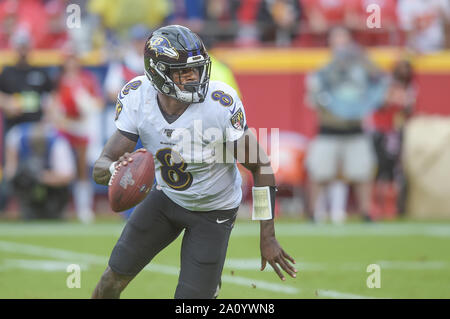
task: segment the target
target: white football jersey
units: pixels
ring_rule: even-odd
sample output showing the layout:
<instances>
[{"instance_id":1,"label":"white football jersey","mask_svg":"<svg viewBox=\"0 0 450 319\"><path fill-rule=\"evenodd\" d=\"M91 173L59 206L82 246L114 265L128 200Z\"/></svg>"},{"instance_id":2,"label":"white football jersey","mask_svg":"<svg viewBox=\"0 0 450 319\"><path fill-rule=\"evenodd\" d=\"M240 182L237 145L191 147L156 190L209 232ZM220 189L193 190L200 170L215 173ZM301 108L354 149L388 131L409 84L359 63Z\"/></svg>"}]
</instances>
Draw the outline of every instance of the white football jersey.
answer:
<instances>
[{"instance_id":1,"label":"white football jersey","mask_svg":"<svg viewBox=\"0 0 450 319\"><path fill-rule=\"evenodd\" d=\"M169 123L159 107L157 99L157 92L144 74L135 78L125 85L119 94L116 107L116 116L115 123L117 128L122 131L134 134L139 136L144 147L153 154L155 163L155 176L158 184L169 198L179 205L189 210L200 211L222 210L236 208L240 204L242 197L241 184L242 180L234 158L230 154L226 157L223 146L225 142L238 140L243 134L246 128L246 123L244 107L235 90L225 83L217 81L210 81L207 97L204 102L190 104L182 115L173 122Z\"/></svg>"}]
</instances>

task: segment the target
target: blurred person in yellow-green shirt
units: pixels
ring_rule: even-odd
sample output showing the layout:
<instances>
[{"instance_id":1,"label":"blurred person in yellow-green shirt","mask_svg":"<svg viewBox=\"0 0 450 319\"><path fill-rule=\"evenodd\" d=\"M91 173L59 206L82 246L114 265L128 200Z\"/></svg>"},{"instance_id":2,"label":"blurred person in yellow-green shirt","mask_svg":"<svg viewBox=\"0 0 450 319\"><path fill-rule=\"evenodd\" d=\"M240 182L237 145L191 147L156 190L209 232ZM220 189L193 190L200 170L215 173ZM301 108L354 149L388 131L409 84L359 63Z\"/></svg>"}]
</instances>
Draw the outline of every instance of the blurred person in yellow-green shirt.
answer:
<instances>
[{"instance_id":1,"label":"blurred person in yellow-green shirt","mask_svg":"<svg viewBox=\"0 0 450 319\"><path fill-rule=\"evenodd\" d=\"M231 86L234 90L235 89L241 99L243 97L242 96L233 72L229 66L215 57L210 53L209 52L209 56L211 60L211 80L216 80L224 82Z\"/></svg>"},{"instance_id":2,"label":"blurred person in yellow-green shirt","mask_svg":"<svg viewBox=\"0 0 450 319\"><path fill-rule=\"evenodd\" d=\"M146 24L148 27L153 28L159 26L170 13L172 9L172 5L170 1L160 0L154 0L150 1L146 0L117 0L113 1L107 0L91 0L88 5L88 11L92 13L97 14L101 17L103 25L107 28L113 29L117 32L125 31L130 27L136 24L141 23Z\"/></svg>"}]
</instances>

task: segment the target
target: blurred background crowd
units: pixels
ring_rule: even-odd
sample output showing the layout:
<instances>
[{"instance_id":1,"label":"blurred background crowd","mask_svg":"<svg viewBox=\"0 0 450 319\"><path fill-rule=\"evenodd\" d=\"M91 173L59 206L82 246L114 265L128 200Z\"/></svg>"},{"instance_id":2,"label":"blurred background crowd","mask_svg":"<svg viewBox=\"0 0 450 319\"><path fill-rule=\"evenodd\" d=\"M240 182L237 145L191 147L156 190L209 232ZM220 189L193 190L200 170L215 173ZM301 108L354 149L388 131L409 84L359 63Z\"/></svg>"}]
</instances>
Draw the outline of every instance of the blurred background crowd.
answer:
<instances>
[{"instance_id":1,"label":"blurred background crowd","mask_svg":"<svg viewBox=\"0 0 450 319\"><path fill-rule=\"evenodd\" d=\"M84 0L0 0L0 213L26 219L67 217L67 207L84 223L92 222L100 211L109 209L100 205L108 189L94 184L90 177L92 166L106 140L115 131L114 120L116 97L122 87L135 76L143 74L143 46L151 31L163 25L176 24L187 26L202 37L213 58L212 78L226 81L240 92L249 118L249 127L279 128L277 151L277 179L279 186L278 214L302 215L317 222L344 223L352 212L367 221L394 219L417 208L415 199L442 216L449 217L445 184L450 144L445 99L450 90L450 70L445 50L450 47L450 0ZM250 177L243 169L245 202L250 200ZM418 58L432 56L420 65L431 65L432 72L414 69ZM372 51L390 47L387 58L380 52L374 60ZM438 118L420 118L421 113L439 114Z\"/></svg>"},{"instance_id":2,"label":"blurred background crowd","mask_svg":"<svg viewBox=\"0 0 450 319\"><path fill-rule=\"evenodd\" d=\"M31 34L33 49L58 49L68 40L76 41L78 50L87 51L100 48L107 49L118 46L129 40L132 27L138 24L151 29L167 24L181 24L187 26L207 40L233 46L327 46L327 33L334 25L344 26L353 32L357 42L365 46L394 45L405 45L419 52L430 52L449 47L449 3L445 0L150 0L117 0L111 1L101 0L3 0L0 3L0 49L11 48L13 37L19 30L25 30ZM382 27L374 27L376 18L370 14L376 11L381 15ZM76 23L74 16L68 17L72 13L79 13L80 24L82 28L73 27Z\"/></svg>"}]
</instances>

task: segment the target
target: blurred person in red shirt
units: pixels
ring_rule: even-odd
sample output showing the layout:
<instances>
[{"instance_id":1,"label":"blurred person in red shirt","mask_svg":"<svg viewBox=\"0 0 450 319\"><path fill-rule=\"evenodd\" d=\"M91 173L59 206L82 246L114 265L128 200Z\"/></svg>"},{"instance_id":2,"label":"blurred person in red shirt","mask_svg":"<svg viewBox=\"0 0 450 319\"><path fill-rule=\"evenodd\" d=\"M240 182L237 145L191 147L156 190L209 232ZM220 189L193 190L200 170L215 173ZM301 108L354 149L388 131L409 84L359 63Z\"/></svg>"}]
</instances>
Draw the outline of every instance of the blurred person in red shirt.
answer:
<instances>
[{"instance_id":1,"label":"blurred person in red shirt","mask_svg":"<svg viewBox=\"0 0 450 319\"><path fill-rule=\"evenodd\" d=\"M26 29L31 34L32 44L33 48L45 48L45 40L47 33L47 15L42 0L22 0L18 1L14 0L6 0L0 2L0 47L5 48L9 48L12 44L8 41L14 33L19 29Z\"/></svg>"},{"instance_id":2,"label":"blurred person in red shirt","mask_svg":"<svg viewBox=\"0 0 450 319\"><path fill-rule=\"evenodd\" d=\"M346 0L302 0L301 3L305 13L307 33L303 35L301 40L307 44L315 46L319 45L322 46L327 46L327 34L333 27L346 25Z\"/></svg>"},{"instance_id":3,"label":"blurred person in red shirt","mask_svg":"<svg viewBox=\"0 0 450 319\"><path fill-rule=\"evenodd\" d=\"M393 218L397 213L402 212L402 201L404 201L404 194L398 199L399 192L405 187L401 164L402 136L403 128L406 121L412 113L416 98L416 90L413 81L413 70L409 61L405 60L400 60L394 66L391 77L391 84L387 94L386 102L384 106L378 110L370 117L368 125L372 133L375 151L377 156L378 168L373 188L371 210L371 216L375 219L382 218L383 213L389 218Z\"/></svg>"},{"instance_id":4,"label":"blurred person in red shirt","mask_svg":"<svg viewBox=\"0 0 450 319\"><path fill-rule=\"evenodd\" d=\"M62 47L68 40L68 36L66 24L66 11L65 13L66 6L63 0L51 0L46 2L45 7L46 16L47 22L47 31L45 36L42 42L42 47L53 49L58 49Z\"/></svg>"},{"instance_id":5,"label":"blurred person in red shirt","mask_svg":"<svg viewBox=\"0 0 450 319\"><path fill-rule=\"evenodd\" d=\"M66 47L63 67L57 85L57 91L53 99L52 115L55 123L59 130L68 140L76 155L77 171L77 180L74 186L74 202L78 217L82 222L87 223L92 222L94 218L93 205L93 189L90 181L87 154L90 133L89 118L99 112L103 106L103 101L99 82L93 73L83 69L79 59L76 54L75 50Z\"/></svg>"},{"instance_id":6,"label":"blurred person in red shirt","mask_svg":"<svg viewBox=\"0 0 450 319\"><path fill-rule=\"evenodd\" d=\"M391 45L398 44L399 40L397 32L398 28L397 13L397 0L347 0L346 16L347 26L355 32L355 39L362 45L370 46L383 45ZM372 20L371 16L375 11L371 10L367 11L373 5L378 5L380 17L380 28L369 28L368 23Z\"/></svg>"},{"instance_id":7,"label":"blurred person in red shirt","mask_svg":"<svg viewBox=\"0 0 450 319\"><path fill-rule=\"evenodd\" d=\"M303 0L302 4L304 8L306 20L309 32L313 37L311 40L308 36L302 41L308 41L315 45L326 45L326 35L329 30L338 25L345 26L354 33L355 40L362 45L375 45L397 43L396 33L397 27L397 17L396 13L397 7L397 0ZM366 12L370 5L377 5L380 9L380 20L381 24L380 28L369 28L367 22L373 11Z\"/></svg>"},{"instance_id":8,"label":"blurred person in red shirt","mask_svg":"<svg viewBox=\"0 0 450 319\"><path fill-rule=\"evenodd\" d=\"M10 40L15 31L18 20L17 8L18 6L17 2L13 1L4 1L0 3L0 49L10 48Z\"/></svg>"},{"instance_id":9,"label":"blurred person in red shirt","mask_svg":"<svg viewBox=\"0 0 450 319\"><path fill-rule=\"evenodd\" d=\"M236 35L235 42L238 46L250 47L258 44L259 36L259 32L257 24L256 24L258 8L262 0L241 0L239 4L234 7L235 13L239 27Z\"/></svg>"}]
</instances>

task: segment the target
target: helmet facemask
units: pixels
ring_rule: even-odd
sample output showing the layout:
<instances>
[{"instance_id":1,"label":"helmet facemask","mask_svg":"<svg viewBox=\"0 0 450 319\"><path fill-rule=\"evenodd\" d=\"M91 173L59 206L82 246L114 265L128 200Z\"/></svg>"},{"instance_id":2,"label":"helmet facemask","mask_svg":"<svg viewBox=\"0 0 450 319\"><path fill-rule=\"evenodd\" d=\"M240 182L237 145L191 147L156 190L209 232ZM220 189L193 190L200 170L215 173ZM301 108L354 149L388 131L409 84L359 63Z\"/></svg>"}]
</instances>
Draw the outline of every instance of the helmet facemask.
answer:
<instances>
[{"instance_id":1,"label":"helmet facemask","mask_svg":"<svg viewBox=\"0 0 450 319\"><path fill-rule=\"evenodd\" d=\"M187 58L187 63L170 64L162 61L155 62L150 58L149 68L150 72L145 71L147 76L159 92L174 98L182 102L189 103L196 103L203 102L206 96L208 89L210 77L211 65L210 58L199 55L198 55ZM181 78L183 73L189 69L198 74L198 81L183 82Z\"/></svg>"}]
</instances>

